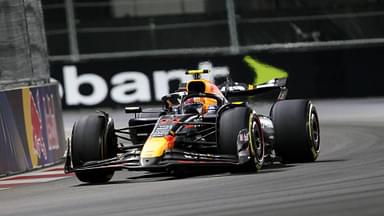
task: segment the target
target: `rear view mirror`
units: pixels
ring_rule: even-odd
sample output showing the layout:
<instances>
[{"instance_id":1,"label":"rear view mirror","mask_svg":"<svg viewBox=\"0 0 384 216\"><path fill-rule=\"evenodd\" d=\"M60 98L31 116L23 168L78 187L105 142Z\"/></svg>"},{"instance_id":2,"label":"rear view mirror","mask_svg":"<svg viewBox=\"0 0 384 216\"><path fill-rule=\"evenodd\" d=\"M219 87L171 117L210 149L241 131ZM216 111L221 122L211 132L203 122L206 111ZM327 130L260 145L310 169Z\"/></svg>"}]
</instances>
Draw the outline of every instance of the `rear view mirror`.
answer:
<instances>
[{"instance_id":1,"label":"rear view mirror","mask_svg":"<svg viewBox=\"0 0 384 216\"><path fill-rule=\"evenodd\" d=\"M125 113L141 113L142 112L142 108L140 107L125 107Z\"/></svg>"}]
</instances>

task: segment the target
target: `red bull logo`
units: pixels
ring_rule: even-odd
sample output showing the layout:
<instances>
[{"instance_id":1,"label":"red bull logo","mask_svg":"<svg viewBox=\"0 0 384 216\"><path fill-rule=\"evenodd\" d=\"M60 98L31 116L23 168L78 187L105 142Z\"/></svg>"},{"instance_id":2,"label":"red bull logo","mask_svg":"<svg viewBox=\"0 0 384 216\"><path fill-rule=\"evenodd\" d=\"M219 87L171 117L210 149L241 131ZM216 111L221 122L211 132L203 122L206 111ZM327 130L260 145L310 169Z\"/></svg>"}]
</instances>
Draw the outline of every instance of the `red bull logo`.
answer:
<instances>
[{"instance_id":1,"label":"red bull logo","mask_svg":"<svg viewBox=\"0 0 384 216\"><path fill-rule=\"evenodd\" d=\"M51 150L56 150L60 148L59 144L57 128L56 119L56 115L54 103L54 98L53 94L48 94L50 95L47 95L42 98L44 106L42 107L44 107L43 111L45 115L45 121L47 129L48 146L48 150L53 151Z\"/></svg>"},{"instance_id":2,"label":"red bull logo","mask_svg":"<svg viewBox=\"0 0 384 216\"><path fill-rule=\"evenodd\" d=\"M33 144L33 148L34 152L38 157L40 159L44 158L43 159L47 160L47 151L42 134L42 124L41 117L39 113L39 106L40 104L38 99L36 104L36 102L31 92L30 94L30 108L31 118L32 128ZM36 97L39 98L39 92L37 91Z\"/></svg>"},{"instance_id":3,"label":"red bull logo","mask_svg":"<svg viewBox=\"0 0 384 216\"><path fill-rule=\"evenodd\" d=\"M34 91L26 89L23 91L24 97L24 107L25 123L27 132L28 142L29 147L32 160L33 165L36 166L41 162L50 160L50 155L53 155L50 152L60 149L60 142L58 134L58 129L56 119L55 103L53 94L50 92L43 92L38 90Z\"/></svg>"}]
</instances>

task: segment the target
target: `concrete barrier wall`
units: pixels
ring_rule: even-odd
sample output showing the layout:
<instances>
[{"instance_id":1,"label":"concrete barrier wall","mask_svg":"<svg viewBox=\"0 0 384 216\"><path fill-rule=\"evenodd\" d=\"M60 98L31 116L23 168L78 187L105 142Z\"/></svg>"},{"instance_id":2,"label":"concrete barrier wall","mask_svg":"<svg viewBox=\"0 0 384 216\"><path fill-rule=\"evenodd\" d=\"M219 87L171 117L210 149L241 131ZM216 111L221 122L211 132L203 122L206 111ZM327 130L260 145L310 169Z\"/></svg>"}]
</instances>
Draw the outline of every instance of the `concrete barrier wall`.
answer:
<instances>
[{"instance_id":1,"label":"concrete barrier wall","mask_svg":"<svg viewBox=\"0 0 384 216\"><path fill-rule=\"evenodd\" d=\"M36 84L44 82L48 82L50 78L48 56L42 10L40 0L2 0L0 3L0 88L5 89L17 86Z\"/></svg>"},{"instance_id":2,"label":"concrete barrier wall","mask_svg":"<svg viewBox=\"0 0 384 216\"><path fill-rule=\"evenodd\" d=\"M57 83L52 83L34 87L27 87L10 90L0 91L0 175L4 175L26 171L56 163L61 160L66 147L64 134L61 105Z\"/></svg>"}]
</instances>

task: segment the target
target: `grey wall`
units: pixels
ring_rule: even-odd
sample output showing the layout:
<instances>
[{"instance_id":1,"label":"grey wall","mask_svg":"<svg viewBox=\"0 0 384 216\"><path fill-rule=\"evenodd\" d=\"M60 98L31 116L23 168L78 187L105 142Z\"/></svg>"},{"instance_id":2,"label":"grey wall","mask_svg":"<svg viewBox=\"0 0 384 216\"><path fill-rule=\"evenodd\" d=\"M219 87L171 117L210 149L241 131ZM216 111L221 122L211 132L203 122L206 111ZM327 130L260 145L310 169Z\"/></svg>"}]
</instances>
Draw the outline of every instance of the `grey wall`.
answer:
<instances>
[{"instance_id":1,"label":"grey wall","mask_svg":"<svg viewBox=\"0 0 384 216\"><path fill-rule=\"evenodd\" d=\"M47 58L47 52L42 9L40 0L1 0L0 3L0 88L5 89L17 86L45 82L49 80L49 66Z\"/></svg>"}]
</instances>

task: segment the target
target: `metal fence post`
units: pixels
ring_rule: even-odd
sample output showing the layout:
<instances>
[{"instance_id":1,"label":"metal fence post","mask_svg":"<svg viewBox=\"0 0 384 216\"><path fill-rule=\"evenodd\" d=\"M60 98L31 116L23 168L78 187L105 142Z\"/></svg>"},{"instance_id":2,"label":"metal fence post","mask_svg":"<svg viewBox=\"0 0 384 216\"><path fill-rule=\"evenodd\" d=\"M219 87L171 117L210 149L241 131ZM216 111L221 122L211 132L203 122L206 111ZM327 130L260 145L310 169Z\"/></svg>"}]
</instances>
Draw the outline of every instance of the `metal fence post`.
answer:
<instances>
[{"instance_id":1,"label":"metal fence post","mask_svg":"<svg viewBox=\"0 0 384 216\"><path fill-rule=\"evenodd\" d=\"M73 0L65 0L65 4L66 18L68 30L69 46L70 54L72 62L73 61L79 61L79 50L77 36L76 25L75 14L74 9Z\"/></svg>"},{"instance_id":2,"label":"metal fence post","mask_svg":"<svg viewBox=\"0 0 384 216\"><path fill-rule=\"evenodd\" d=\"M228 22L229 31L230 41L230 50L232 54L238 54L239 52L239 46L238 35L236 19L235 8L233 0L226 0L226 6Z\"/></svg>"}]
</instances>

